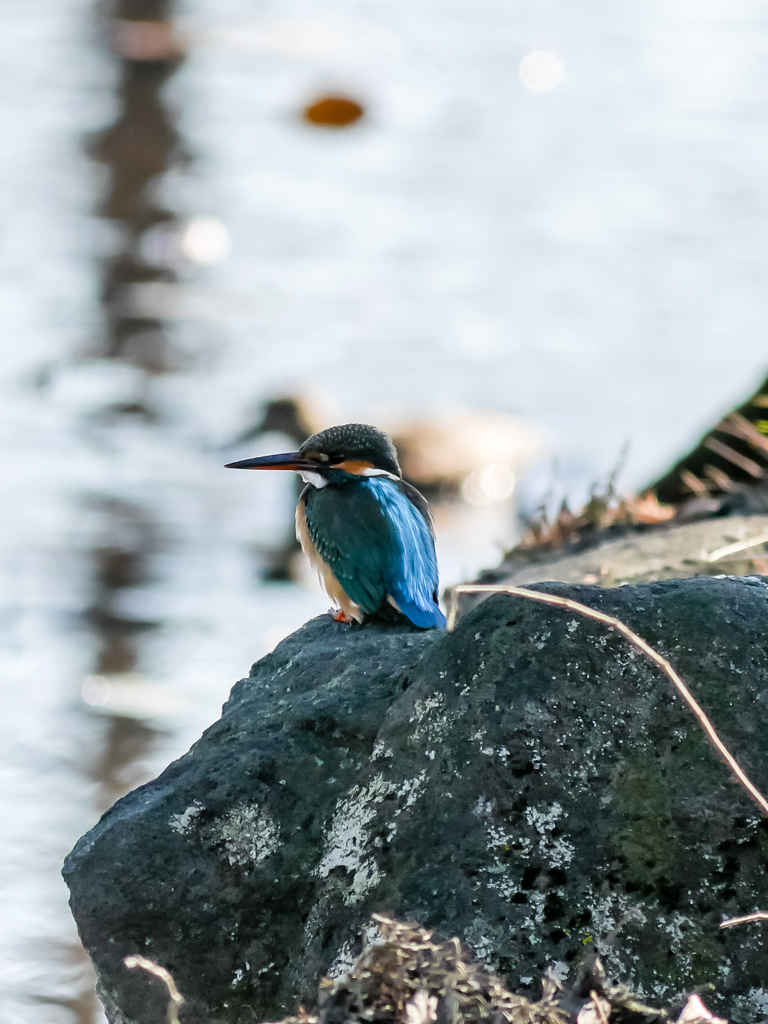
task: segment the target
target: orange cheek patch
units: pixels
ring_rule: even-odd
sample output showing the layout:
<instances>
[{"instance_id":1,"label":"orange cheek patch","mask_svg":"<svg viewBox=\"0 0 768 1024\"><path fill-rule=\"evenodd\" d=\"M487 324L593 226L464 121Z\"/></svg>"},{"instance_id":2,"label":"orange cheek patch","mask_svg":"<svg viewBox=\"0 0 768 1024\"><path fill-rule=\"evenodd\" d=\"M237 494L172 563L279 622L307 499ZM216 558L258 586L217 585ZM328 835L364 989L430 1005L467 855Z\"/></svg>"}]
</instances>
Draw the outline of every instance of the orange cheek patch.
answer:
<instances>
[{"instance_id":1,"label":"orange cheek patch","mask_svg":"<svg viewBox=\"0 0 768 1024\"><path fill-rule=\"evenodd\" d=\"M338 468L355 475L361 475L367 469L373 468L373 463L366 461L362 461L352 460L339 463L333 468Z\"/></svg>"}]
</instances>

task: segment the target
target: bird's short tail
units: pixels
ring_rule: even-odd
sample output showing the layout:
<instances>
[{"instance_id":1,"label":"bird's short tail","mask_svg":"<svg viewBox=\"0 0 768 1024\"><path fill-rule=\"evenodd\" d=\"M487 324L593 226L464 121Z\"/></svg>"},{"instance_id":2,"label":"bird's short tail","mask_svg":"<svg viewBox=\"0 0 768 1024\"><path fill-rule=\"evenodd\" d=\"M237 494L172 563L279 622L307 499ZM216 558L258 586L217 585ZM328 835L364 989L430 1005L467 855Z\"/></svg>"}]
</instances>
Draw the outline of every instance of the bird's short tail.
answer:
<instances>
[{"instance_id":1,"label":"bird's short tail","mask_svg":"<svg viewBox=\"0 0 768 1024\"><path fill-rule=\"evenodd\" d=\"M406 602L398 599L397 606L403 615L416 626L423 629L446 628L446 619L439 606L435 603L425 607L412 601Z\"/></svg>"}]
</instances>

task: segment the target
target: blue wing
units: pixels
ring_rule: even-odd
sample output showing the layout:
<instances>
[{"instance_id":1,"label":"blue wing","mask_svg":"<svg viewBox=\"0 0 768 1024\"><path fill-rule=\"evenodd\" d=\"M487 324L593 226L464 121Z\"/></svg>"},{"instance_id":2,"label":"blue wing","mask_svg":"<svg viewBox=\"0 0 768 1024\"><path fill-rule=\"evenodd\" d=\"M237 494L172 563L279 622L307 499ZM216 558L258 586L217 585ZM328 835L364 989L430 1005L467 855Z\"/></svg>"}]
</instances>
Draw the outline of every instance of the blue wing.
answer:
<instances>
[{"instance_id":1,"label":"blue wing","mask_svg":"<svg viewBox=\"0 0 768 1024\"><path fill-rule=\"evenodd\" d=\"M308 532L320 556L330 567L346 594L368 614L376 614L390 595L407 619L421 628L445 627L445 619L438 605L438 572L429 510L423 497L408 484L385 477L363 478L342 487L307 488L303 495Z\"/></svg>"},{"instance_id":2,"label":"blue wing","mask_svg":"<svg viewBox=\"0 0 768 1024\"><path fill-rule=\"evenodd\" d=\"M386 514L396 542L386 581L387 591L407 618L420 628L445 627L446 620L437 603L438 591L438 569L432 530L425 501L418 495L425 507L426 516L408 495L412 489L383 477L372 477L367 479L364 485L373 491Z\"/></svg>"}]
</instances>

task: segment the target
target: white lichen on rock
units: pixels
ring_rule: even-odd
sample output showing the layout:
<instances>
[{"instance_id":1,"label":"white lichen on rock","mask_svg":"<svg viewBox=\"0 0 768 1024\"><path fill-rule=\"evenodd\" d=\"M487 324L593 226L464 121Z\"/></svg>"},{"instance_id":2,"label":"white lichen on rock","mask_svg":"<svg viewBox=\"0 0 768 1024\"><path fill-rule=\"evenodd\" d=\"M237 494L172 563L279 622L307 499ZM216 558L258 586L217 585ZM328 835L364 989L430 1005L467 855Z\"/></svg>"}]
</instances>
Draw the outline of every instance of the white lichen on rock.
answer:
<instances>
[{"instance_id":1,"label":"white lichen on rock","mask_svg":"<svg viewBox=\"0 0 768 1024\"><path fill-rule=\"evenodd\" d=\"M505 899L509 899L520 891L518 881L513 877L514 865L507 856L510 850L514 850L516 855L528 856L531 852L531 844L527 838L511 831L495 820L496 806L495 801L489 801L482 794L472 808L472 813L484 821L488 846L493 862L483 870L489 876L486 882L487 887L497 892Z\"/></svg>"},{"instance_id":2,"label":"white lichen on rock","mask_svg":"<svg viewBox=\"0 0 768 1024\"><path fill-rule=\"evenodd\" d=\"M475 955L487 970L498 970L498 960L496 954L497 945L492 935L493 930L489 923L483 917L478 915L465 930L464 939Z\"/></svg>"},{"instance_id":3,"label":"white lichen on rock","mask_svg":"<svg viewBox=\"0 0 768 1024\"><path fill-rule=\"evenodd\" d=\"M547 974L557 980L557 983L564 984L570 973L570 967L565 961L555 960L551 962L551 963L547 971Z\"/></svg>"},{"instance_id":4,"label":"white lichen on rock","mask_svg":"<svg viewBox=\"0 0 768 1024\"><path fill-rule=\"evenodd\" d=\"M747 997L754 1009L755 1016L759 1016L763 1018L768 1017L768 990L761 988L751 988Z\"/></svg>"},{"instance_id":5,"label":"white lichen on rock","mask_svg":"<svg viewBox=\"0 0 768 1024\"><path fill-rule=\"evenodd\" d=\"M337 955L325 973L328 978L339 981L344 979L360 955L355 952L356 940L350 939L343 943ZM375 920L371 920L364 928L362 934L362 950L369 950L384 943L384 939L382 933Z\"/></svg>"},{"instance_id":6,"label":"white lichen on rock","mask_svg":"<svg viewBox=\"0 0 768 1024\"><path fill-rule=\"evenodd\" d=\"M393 811L393 819L414 804L424 784L427 771L422 771L417 777L405 780L399 785L385 780L381 774L374 776L366 786L354 786L348 794L338 800L327 835L324 854L314 873L324 879L336 868L342 867L353 876L343 898L348 905L360 903L383 877L373 853L379 844L369 835L368 827L375 818L382 800L394 793L402 803ZM396 822L389 820L387 841L391 841L397 829Z\"/></svg>"},{"instance_id":7,"label":"white lichen on rock","mask_svg":"<svg viewBox=\"0 0 768 1024\"><path fill-rule=\"evenodd\" d=\"M193 827L196 819L204 808L202 803L195 801L180 814L173 814L169 819L169 824L170 828L182 835L187 834Z\"/></svg>"},{"instance_id":8,"label":"white lichen on rock","mask_svg":"<svg viewBox=\"0 0 768 1024\"><path fill-rule=\"evenodd\" d=\"M354 951L355 944L354 940L349 939L343 943L337 955L325 972L325 976L335 981L345 978L348 973L351 969L356 959L356 955Z\"/></svg>"},{"instance_id":9,"label":"white lichen on rock","mask_svg":"<svg viewBox=\"0 0 768 1024\"><path fill-rule=\"evenodd\" d=\"M257 805L239 804L208 828L208 840L223 845L229 864L243 866L249 864L258 865L280 848L279 829L268 812Z\"/></svg>"},{"instance_id":10,"label":"white lichen on rock","mask_svg":"<svg viewBox=\"0 0 768 1024\"><path fill-rule=\"evenodd\" d=\"M568 864L572 861L575 852L573 844L562 838L554 838L551 833L564 812L562 806L559 802L554 802L543 809L528 807L525 813L528 824L535 828L540 837L539 844L539 851L542 857L546 859L552 867L561 867Z\"/></svg>"},{"instance_id":11,"label":"white lichen on rock","mask_svg":"<svg viewBox=\"0 0 768 1024\"><path fill-rule=\"evenodd\" d=\"M442 694L436 693L414 702L413 713L408 720L414 725L408 741L414 746L432 747L439 743L449 724L450 719L445 710L445 698Z\"/></svg>"},{"instance_id":12,"label":"white lichen on rock","mask_svg":"<svg viewBox=\"0 0 768 1024\"><path fill-rule=\"evenodd\" d=\"M351 791L337 802L332 821L327 833L325 852L314 873L324 879L336 868L341 867L354 876L345 896L345 903L352 904L360 902L382 877L373 854L367 849L370 837L367 833L367 828L376 816L378 803L396 790L395 783L386 781L379 773L365 786L354 786Z\"/></svg>"},{"instance_id":13,"label":"white lichen on rock","mask_svg":"<svg viewBox=\"0 0 768 1024\"><path fill-rule=\"evenodd\" d=\"M420 793L423 788L426 776L426 769L421 771L417 777L409 779L405 779L401 785L397 788L397 797L402 800L404 798L404 802L394 812L395 817L399 816L403 810L413 806Z\"/></svg>"}]
</instances>

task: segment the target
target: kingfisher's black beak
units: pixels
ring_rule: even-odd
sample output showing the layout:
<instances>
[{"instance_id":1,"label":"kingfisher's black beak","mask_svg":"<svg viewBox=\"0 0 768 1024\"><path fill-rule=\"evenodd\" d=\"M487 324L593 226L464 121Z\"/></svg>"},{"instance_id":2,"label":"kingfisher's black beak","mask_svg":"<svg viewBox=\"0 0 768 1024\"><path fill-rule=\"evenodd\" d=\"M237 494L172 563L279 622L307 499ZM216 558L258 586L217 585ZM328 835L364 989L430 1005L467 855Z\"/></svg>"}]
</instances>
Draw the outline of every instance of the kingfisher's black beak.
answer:
<instances>
[{"instance_id":1,"label":"kingfisher's black beak","mask_svg":"<svg viewBox=\"0 0 768 1024\"><path fill-rule=\"evenodd\" d=\"M232 468L254 470L262 469L267 470L298 470L305 469L309 470L318 468L317 463L307 459L299 452L288 453L258 457L227 464L224 468Z\"/></svg>"}]
</instances>

